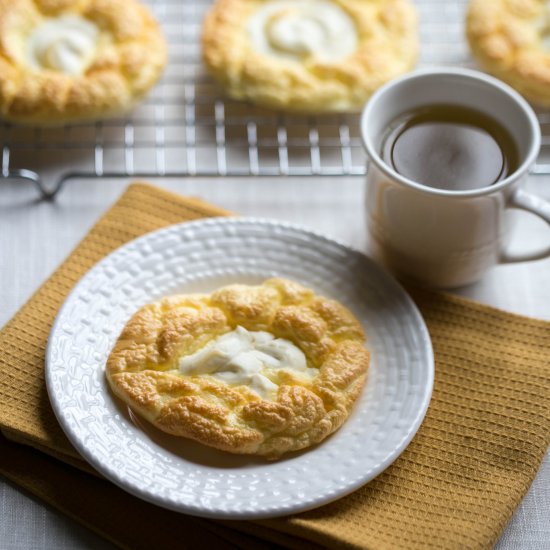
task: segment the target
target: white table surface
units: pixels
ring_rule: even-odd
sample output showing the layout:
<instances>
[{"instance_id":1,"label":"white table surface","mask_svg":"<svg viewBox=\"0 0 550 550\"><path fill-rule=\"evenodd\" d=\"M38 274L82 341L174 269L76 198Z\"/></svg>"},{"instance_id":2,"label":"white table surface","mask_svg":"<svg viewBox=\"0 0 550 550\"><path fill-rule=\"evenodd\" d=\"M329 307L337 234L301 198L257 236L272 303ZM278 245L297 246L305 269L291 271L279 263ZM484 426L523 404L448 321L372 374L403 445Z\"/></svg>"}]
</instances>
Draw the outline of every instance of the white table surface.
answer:
<instances>
[{"instance_id":1,"label":"white table surface","mask_svg":"<svg viewBox=\"0 0 550 550\"><path fill-rule=\"evenodd\" d=\"M101 180L69 181L55 202L36 202L37 193L30 183L0 181L0 326L4 325L81 239L97 219L123 191L129 180ZM153 180L157 185L188 195L197 196L243 215L291 221L316 230L362 250L367 250L367 240L364 231L362 178L191 178L180 180ZM0 480L0 541L3 550L113 548L109 543L7 482ZM550 259L535 262L495 267L480 282L457 292L473 299L517 313L550 320ZM550 457L548 453L537 477L495 548L499 550L550 550ZM516 247L525 242L530 247L550 242L550 232L543 222L526 214L518 214ZM550 199L550 178L536 177L529 184L530 189Z\"/></svg>"}]
</instances>

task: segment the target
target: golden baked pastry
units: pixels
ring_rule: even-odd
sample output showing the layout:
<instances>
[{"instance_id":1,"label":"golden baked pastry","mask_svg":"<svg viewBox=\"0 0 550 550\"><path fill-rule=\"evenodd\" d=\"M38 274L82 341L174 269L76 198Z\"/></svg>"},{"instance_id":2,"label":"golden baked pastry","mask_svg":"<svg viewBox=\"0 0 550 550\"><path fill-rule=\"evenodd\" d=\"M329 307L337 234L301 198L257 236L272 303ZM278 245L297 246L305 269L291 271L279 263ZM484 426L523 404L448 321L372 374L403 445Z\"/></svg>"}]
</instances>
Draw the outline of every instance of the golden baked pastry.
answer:
<instances>
[{"instance_id":1,"label":"golden baked pastry","mask_svg":"<svg viewBox=\"0 0 550 550\"><path fill-rule=\"evenodd\" d=\"M472 0L468 7L466 25L467 38L473 55L484 69L511 85L528 99L541 105L550 105L550 9L547 2L542 0Z\"/></svg>"},{"instance_id":2,"label":"golden baked pastry","mask_svg":"<svg viewBox=\"0 0 550 550\"><path fill-rule=\"evenodd\" d=\"M249 100L264 106L302 112L333 112L358 110L379 86L412 68L416 61L418 46L416 13L410 0L218 0L204 19L202 40L204 61L211 72L232 98Z\"/></svg>"},{"instance_id":3,"label":"golden baked pastry","mask_svg":"<svg viewBox=\"0 0 550 550\"><path fill-rule=\"evenodd\" d=\"M13 122L36 124L58 124L118 115L134 106L157 81L166 63L166 44L158 25L147 9L136 0L0 0L0 116Z\"/></svg>"},{"instance_id":4,"label":"golden baked pastry","mask_svg":"<svg viewBox=\"0 0 550 550\"><path fill-rule=\"evenodd\" d=\"M193 439L211 447L235 453L264 455L270 459L318 443L341 426L348 416L365 380L370 354L364 346L364 333L357 319L342 305L289 280L274 277L258 286L236 284L223 287L208 295L176 295L144 306L127 323L107 361L106 376L114 393L157 428L174 435Z\"/></svg>"}]
</instances>

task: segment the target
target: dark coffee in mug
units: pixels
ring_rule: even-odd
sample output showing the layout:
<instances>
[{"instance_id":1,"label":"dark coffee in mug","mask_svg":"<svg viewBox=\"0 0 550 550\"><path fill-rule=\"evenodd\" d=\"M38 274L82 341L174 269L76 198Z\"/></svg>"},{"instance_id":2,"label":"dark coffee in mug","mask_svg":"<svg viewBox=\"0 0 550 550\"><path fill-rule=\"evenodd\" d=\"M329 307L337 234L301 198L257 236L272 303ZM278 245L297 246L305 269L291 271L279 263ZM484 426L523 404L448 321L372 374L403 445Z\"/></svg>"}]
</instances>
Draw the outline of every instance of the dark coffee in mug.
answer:
<instances>
[{"instance_id":1,"label":"dark coffee in mug","mask_svg":"<svg viewBox=\"0 0 550 550\"><path fill-rule=\"evenodd\" d=\"M519 157L516 145L507 130L498 122L485 114L469 108L442 104L422 108L405 114L394 121L386 135L382 145L382 159L399 174L415 182L429 187L454 191L463 191L492 186L517 170Z\"/></svg>"}]
</instances>

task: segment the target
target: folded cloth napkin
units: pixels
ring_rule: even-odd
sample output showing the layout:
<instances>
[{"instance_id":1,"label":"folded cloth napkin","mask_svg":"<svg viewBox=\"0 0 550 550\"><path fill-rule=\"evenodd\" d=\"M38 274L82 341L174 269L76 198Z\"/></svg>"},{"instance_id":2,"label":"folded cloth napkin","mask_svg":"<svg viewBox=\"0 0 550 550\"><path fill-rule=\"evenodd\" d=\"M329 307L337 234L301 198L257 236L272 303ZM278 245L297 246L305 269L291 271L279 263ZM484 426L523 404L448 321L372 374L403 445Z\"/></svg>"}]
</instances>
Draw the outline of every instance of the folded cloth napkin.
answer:
<instances>
[{"instance_id":1,"label":"folded cloth napkin","mask_svg":"<svg viewBox=\"0 0 550 550\"><path fill-rule=\"evenodd\" d=\"M176 222L229 213L195 199L186 198L143 184L133 184L96 225L58 269L0 332L0 428L3 432L0 470L5 476L121 546L133 548L173 548L185 541L189 547L213 544L220 548L361 548L378 549L417 548L458 549L491 548L532 481L550 442L550 323L514 315L456 297L418 289L409 289L426 321L434 347L436 366L434 393L425 421L410 445L389 469L353 494L317 509L288 517L253 521L217 521L194 518L156 507L131 496L99 476L79 456L61 430L50 407L44 383L44 353L49 332L58 309L75 283L90 267L113 249L144 233Z\"/></svg>"}]
</instances>

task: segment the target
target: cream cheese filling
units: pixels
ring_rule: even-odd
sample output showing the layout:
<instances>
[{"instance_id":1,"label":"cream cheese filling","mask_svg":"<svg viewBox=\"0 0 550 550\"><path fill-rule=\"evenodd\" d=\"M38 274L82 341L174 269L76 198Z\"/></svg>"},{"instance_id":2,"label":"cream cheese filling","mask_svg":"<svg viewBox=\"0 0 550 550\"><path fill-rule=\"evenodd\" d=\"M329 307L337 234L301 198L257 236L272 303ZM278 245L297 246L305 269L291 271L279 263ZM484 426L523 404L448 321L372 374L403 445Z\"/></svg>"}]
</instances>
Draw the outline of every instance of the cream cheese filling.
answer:
<instances>
[{"instance_id":1,"label":"cream cheese filling","mask_svg":"<svg viewBox=\"0 0 550 550\"><path fill-rule=\"evenodd\" d=\"M348 56L356 50L358 39L357 29L351 17L339 6L328 0L271 0L266 2L253 14L248 23L248 33L254 49L263 54L291 60L300 60L311 56L326 61L335 62Z\"/></svg>"},{"instance_id":2,"label":"cream cheese filling","mask_svg":"<svg viewBox=\"0 0 550 550\"><path fill-rule=\"evenodd\" d=\"M304 354L294 343L282 338L276 338L266 331L249 331L239 325L235 330L218 337L193 354L182 357L179 361L179 371L186 375L209 375L230 385L245 385L265 399L276 394L278 386L273 380L277 371L282 369L295 375L304 382L311 381L317 373L317 369L309 368Z\"/></svg>"},{"instance_id":3,"label":"cream cheese filling","mask_svg":"<svg viewBox=\"0 0 550 550\"><path fill-rule=\"evenodd\" d=\"M33 30L27 39L26 50L26 61L29 66L36 70L48 69L57 71L74 76L82 74L91 64L95 56L100 32L98 26L86 19L76 15L65 15L55 18L48 18Z\"/></svg>"}]
</instances>

